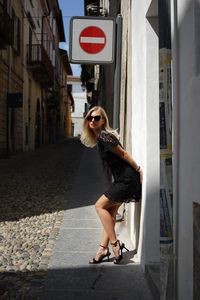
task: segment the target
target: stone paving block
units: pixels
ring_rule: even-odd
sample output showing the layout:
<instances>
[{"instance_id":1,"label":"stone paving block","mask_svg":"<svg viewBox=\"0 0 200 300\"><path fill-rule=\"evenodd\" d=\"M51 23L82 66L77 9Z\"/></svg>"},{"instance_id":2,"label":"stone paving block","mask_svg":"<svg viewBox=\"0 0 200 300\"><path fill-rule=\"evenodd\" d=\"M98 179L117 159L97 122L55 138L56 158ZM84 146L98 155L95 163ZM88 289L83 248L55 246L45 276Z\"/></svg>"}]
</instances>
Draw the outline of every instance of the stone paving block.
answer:
<instances>
[{"instance_id":1,"label":"stone paving block","mask_svg":"<svg viewBox=\"0 0 200 300\"><path fill-rule=\"evenodd\" d=\"M92 219L96 220L97 218L97 216L95 212L95 208L92 206L86 206L84 207L80 207L72 209L67 210L66 209L64 218L63 223L64 225L65 220L70 218L71 219Z\"/></svg>"},{"instance_id":2,"label":"stone paving block","mask_svg":"<svg viewBox=\"0 0 200 300\"><path fill-rule=\"evenodd\" d=\"M74 251L72 252L68 251L66 252L62 251L58 251L54 252L53 257L54 264L50 263L50 269L57 269L62 268L60 269L72 267L76 268L87 267L93 267L93 265L90 265L89 262L94 256L98 247L98 245L93 246L95 247L89 249L86 251ZM135 251L131 251L129 252L125 252L123 255L124 257L120 265L121 266L137 266L137 259L135 259ZM110 248L111 255L108 263L107 258L105 258L103 263L94 266L97 267L103 267L104 264L107 267L113 267L113 263L114 257L112 252Z\"/></svg>"},{"instance_id":3,"label":"stone paving block","mask_svg":"<svg viewBox=\"0 0 200 300\"><path fill-rule=\"evenodd\" d=\"M104 266L98 267L93 266L89 268L67 269L60 272L50 278L48 284L52 288L45 294L43 299L47 299L48 295L51 299L65 299L78 299L119 299L154 300L148 291L147 284L141 272L140 266L130 267L115 266L114 268L108 268ZM57 272L56 270L51 272ZM51 298L51 296L56 298Z\"/></svg>"},{"instance_id":4,"label":"stone paving block","mask_svg":"<svg viewBox=\"0 0 200 300\"><path fill-rule=\"evenodd\" d=\"M81 300L103 300L101 299L110 300L152 300L152 299L149 295L143 296L145 295L139 295L135 292L130 293L129 291L123 291L125 290L119 291L110 291L105 294L103 291L95 291L97 290L92 291L88 290L80 291L73 290L75 291L61 290L63 291L51 291L45 295L45 297L41 300Z\"/></svg>"},{"instance_id":5,"label":"stone paving block","mask_svg":"<svg viewBox=\"0 0 200 300\"><path fill-rule=\"evenodd\" d=\"M89 264L89 260L91 260L94 256L96 249L93 252L90 248L89 251L79 252L72 252L74 253L68 252L55 252L54 255L54 263L49 265L49 269L63 269L72 267L75 268L79 268L89 266L94 267L90 265ZM101 266L106 265L108 265L108 263L105 258L105 262L101 263Z\"/></svg>"},{"instance_id":6,"label":"stone paving block","mask_svg":"<svg viewBox=\"0 0 200 300\"><path fill-rule=\"evenodd\" d=\"M115 289L126 288L133 288L137 285L143 284L144 287L146 287L145 279L143 274L141 270L141 266L139 264L119 265L114 265L113 262L105 262L101 264L93 265L88 264L84 266L67 266L64 268L53 268L49 269L49 273L47 279L50 289L71 289L75 288L79 289L86 288L90 289L91 288L108 290L111 286ZM117 284L113 286L114 281Z\"/></svg>"},{"instance_id":7,"label":"stone paving block","mask_svg":"<svg viewBox=\"0 0 200 300\"><path fill-rule=\"evenodd\" d=\"M71 218L67 219L65 218L62 225L62 229L67 229L71 228L76 229L74 228L80 229L84 228L89 229L89 228L98 229L102 229L102 226L99 220L95 219L73 219Z\"/></svg>"},{"instance_id":8,"label":"stone paving block","mask_svg":"<svg viewBox=\"0 0 200 300\"><path fill-rule=\"evenodd\" d=\"M101 229L61 229L60 233L58 237L54 251L61 251L66 252L68 251L73 253L73 251L80 251L80 252L84 251L88 251L88 249L94 249L95 252L97 248L94 248L94 244L99 245L99 239L101 235Z\"/></svg>"}]
</instances>

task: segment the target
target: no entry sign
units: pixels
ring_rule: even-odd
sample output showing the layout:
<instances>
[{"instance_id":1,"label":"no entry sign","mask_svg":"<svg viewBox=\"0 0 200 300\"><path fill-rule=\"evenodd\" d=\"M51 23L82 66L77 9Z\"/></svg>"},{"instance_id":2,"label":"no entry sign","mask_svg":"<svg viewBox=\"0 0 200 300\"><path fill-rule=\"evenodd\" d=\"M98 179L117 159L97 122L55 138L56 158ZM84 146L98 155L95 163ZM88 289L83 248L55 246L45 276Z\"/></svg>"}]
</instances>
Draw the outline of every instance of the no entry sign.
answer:
<instances>
[{"instance_id":1,"label":"no entry sign","mask_svg":"<svg viewBox=\"0 0 200 300\"><path fill-rule=\"evenodd\" d=\"M101 64L108 63L112 63L114 59L114 36L115 32L114 19L110 18L86 17L72 17L70 25L70 50L69 52L70 62L75 63L96 63Z\"/></svg>"},{"instance_id":2,"label":"no entry sign","mask_svg":"<svg viewBox=\"0 0 200 300\"><path fill-rule=\"evenodd\" d=\"M104 32L101 28L94 26L87 26L80 34L80 45L83 50L84 51L90 54L96 54L102 51L106 44L106 36Z\"/></svg>"}]
</instances>

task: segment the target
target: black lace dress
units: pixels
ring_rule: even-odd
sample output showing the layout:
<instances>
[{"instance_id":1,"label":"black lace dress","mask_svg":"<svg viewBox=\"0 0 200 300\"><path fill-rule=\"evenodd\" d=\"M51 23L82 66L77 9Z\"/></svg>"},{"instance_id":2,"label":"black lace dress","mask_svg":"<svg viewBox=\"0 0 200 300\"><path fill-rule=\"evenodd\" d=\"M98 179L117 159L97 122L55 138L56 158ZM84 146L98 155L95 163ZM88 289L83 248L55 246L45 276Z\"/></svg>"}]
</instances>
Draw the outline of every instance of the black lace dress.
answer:
<instances>
[{"instance_id":1,"label":"black lace dress","mask_svg":"<svg viewBox=\"0 0 200 300\"><path fill-rule=\"evenodd\" d=\"M116 136L106 131L102 131L100 135L99 135L97 139L97 143L100 155L103 161L109 168L113 176L114 180L111 184L109 188L104 194L107 198L113 201L118 202L138 202L141 198L141 194L142 186L141 186L139 173L131 166L117 155L111 151L113 147L118 145L122 146Z\"/></svg>"}]
</instances>

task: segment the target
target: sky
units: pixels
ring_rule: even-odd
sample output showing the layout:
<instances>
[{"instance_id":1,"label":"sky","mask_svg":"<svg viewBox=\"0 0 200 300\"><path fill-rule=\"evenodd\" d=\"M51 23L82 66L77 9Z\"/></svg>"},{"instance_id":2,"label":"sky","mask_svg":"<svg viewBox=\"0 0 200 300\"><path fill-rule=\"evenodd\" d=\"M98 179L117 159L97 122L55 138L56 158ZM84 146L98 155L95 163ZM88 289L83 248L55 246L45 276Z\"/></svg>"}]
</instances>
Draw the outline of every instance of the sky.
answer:
<instances>
[{"instance_id":1,"label":"sky","mask_svg":"<svg viewBox=\"0 0 200 300\"><path fill-rule=\"evenodd\" d=\"M69 53L69 30L70 18L73 16L83 16L84 14L84 0L58 0L60 8L62 11L65 34L66 43L60 43L60 48L67 50ZM71 64L72 69L74 77L75 76L79 76L81 70L80 65L75 64Z\"/></svg>"}]
</instances>

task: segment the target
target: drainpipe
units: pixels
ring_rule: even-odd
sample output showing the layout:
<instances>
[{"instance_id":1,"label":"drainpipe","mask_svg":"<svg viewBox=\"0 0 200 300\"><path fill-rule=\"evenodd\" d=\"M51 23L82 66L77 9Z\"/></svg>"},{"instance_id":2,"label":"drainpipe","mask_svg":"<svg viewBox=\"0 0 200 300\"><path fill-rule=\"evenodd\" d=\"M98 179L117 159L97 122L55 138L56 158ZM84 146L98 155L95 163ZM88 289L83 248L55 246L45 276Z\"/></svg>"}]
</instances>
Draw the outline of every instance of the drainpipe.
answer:
<instances>
[{"instance_id":1,"label":"drainpipe","mask_svg":"<svg viewBox=\"0 0 200 300\"><path fill-rule=\"evenodd\" d=\"M180 149L179 144L180 144L179 137L179 101L180 97L179 92L179 46L178 35L177 4L177 0L171 2L171 25L172 47L172 88L173 110L173 129L174 127L172 139L173 151L173 200L174 198L173 205L173 212L174 224L173 228L174 242L174 247L173 251L174 257L174 281L175 299L178 299L178 249L179 235L178 237L179 231L179 217L178 213L179 209L179 160L180 156L179 149Z\"/></svg>"},{"instance_id":2,"label":"drainpipe","mask_svg":"<svg viewBox=\"0 0 200 300\"><path fill-rule=\"evenodd\" d=\"M119 124L120 104L120 98L121 78L121 55L122 35L122 17L119 13L116 18L116 58L114 80L114 94L113 113L113 128L115 129L119 128Z\"/></svg>"}]
</instances>

